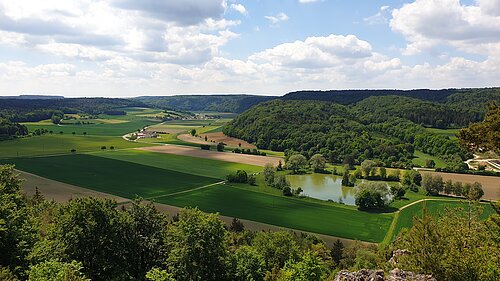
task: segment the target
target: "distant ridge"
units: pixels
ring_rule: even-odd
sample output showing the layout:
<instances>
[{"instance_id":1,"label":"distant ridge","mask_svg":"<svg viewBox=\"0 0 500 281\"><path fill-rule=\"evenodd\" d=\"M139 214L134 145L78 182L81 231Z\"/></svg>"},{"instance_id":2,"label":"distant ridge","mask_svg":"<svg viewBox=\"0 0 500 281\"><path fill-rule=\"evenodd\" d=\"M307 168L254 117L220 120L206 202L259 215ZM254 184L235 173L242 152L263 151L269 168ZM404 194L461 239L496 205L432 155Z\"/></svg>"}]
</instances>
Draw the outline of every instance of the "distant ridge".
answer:
<instances>
[{"instance_id":1,"label":"distant ridge","mask_svg":"<svg viewBox=\"0 0 500 281\"><path fill-rule=\"evenodd\" d=\"M36 100L41 99L45 100L50 99L62 99L66 98L64 96L48 95L43 95L25 94L21 94L23 95L15 96L0 96L0 99L21 99Z\"/></svg>"}]
</instances>

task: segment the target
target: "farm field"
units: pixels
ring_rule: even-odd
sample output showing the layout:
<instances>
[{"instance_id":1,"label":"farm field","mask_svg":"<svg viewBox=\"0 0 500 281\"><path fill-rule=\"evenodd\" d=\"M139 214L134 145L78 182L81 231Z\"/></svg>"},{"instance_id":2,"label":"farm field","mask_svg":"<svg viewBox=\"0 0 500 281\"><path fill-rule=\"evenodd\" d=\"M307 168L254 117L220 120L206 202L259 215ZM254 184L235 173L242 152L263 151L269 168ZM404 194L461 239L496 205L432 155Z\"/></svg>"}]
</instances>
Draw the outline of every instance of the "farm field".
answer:
<instances>
[{"instance_id":1,"label":"farm field","mask_svg":"<svg viewBox=\"0 0 500 281\"><path fill-rule=\"evenodd\" d=\"M210 150L203 150L199 148L185 146L168 145L160 146L144 147L139 149L152 152L180 155L202 158L231 162L248 164L250 165L263 166L268 163L273 163L271 164L277 165L279 161L282 161L282 159L277 157L261 156L242 154L233 153L227 152L221 152Z\"/></svg>"},{"instance_id":2,"label":"farm field","mask_svg":"<svg viewBox=\"0 0 500 281\"><path fill-rule=\"evenodd\" d=\"M466 174L450 173L437 172L421 171L422 174L431 173L434 175L440 175L444 181L451 180L454 182L457 181L465 183L472 183L477 182L481 183L484 191L484 195L481 199L492 200L498 200L500 197L500 177L492 176L486 176Z\"/></svg>"},{"instance_id":3,"label":"farm field","mask_svg":"<svg viewBox=\"0 0 500 281\"><path fill-rule=\"evenodd\" d=\"M317 202L312 202L305 200L254 192L228 185L222 185L173 196L158 198L155 202L179 206L188 206L197 207L206 212L219 212L224 215L231 216L301 230L341 237L372 242L381 242L392 220L392 214L376 214L357 211L356 208Z\"/></svg>"},{"instance_id":4,"label":"farm field","mask_svg":"<svg viewBox=\"0 0 500 281\"><path fill-rule=\"evenodd\" d=\"M251 165L222 161L171 154L157 153L133 149L134 150L112 151L100 152L93 155L112 159L131 162L163 169L167 169L180 172L216 178L220 179L224 179L226 175L236 172L238 170L244 170L248 173L256 173L262 171L262 167Z\"/></svg>"},{"instance_id":5,"label":"farm field","mask_svg":"<svg viewBox=\"0 0 500 281\"><path fill-rule=\"evenodd\" d=\"M36 136L5 141L0 142L0 157L2 158L23 157L58 154L69 154L72 149L76 149L77 153L82 152L100 151L102 146L106 146L107 150L113 145L115 150L119 149L134 148L155 145L153 144L145 144L126 141L119 137L107 136L88 136L49 134L41 136Z\"/></svg>"},{"instance_id":6,"label":"farm field","mask_svg":"<svg viewBox=\"0 0 500 281\"><path fill-rule=\"evenodd\" d=\"M64 156L29 158L20 158L3 160L1 164L15 164L18 169L50 179L127 198L133 198L136 196L146 198L184 191L221 181L218 179L180 172L166 169L162 169L130 162L82 154Z\"/></svg>"}]
</instances>

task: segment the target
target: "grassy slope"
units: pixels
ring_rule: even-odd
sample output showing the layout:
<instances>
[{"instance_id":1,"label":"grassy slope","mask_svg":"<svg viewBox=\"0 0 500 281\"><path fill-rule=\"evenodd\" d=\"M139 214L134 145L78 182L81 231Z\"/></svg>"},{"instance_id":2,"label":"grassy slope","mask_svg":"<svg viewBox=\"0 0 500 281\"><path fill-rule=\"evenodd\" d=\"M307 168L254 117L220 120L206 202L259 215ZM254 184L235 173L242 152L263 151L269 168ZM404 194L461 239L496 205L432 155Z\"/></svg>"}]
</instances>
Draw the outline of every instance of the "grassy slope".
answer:
<instances>
[{"instance_id":1,"label":"grassy slope","mask_svg":"<svg viewBox=\"0 0 500 281\"><path fill-rule=\"evenodd\" d=\"M4 163L13 164L20 169L44 177L58 181L79 186L128 198L132 198L137 195L145 198L187 190L220 181L218 179L200 176L123 161L81 154L63 156L31 158L19 158L1 161Z\"/></svg>"},{"instance_id":2,"label":"grassy slope","mask_svg":"<svg viewBox=\"0 0 500 281\"><path fill-rule=\"evenodd\" d=\"M436 168L443 168L447 165L446 164L444 161L437 157L433 156L430 155L417 150L413 153L416 158L415 157L412 161L414 164L419 165L422 167L425 167L425 163L426 159L433 160L436 164Z\"/></svg>"},{"instance_id":3,"label":"grassy slope","mask_svg":"<svg viewBox=\"0 0 500 281\"><path fill-rule=\"evenodd\" d=\"M251 165L228 162L222 161L184 156L158 153L136 150L128 150L126 151L110 151L94 154L97 156L120 160L127 161L159 168L172 170L181 172L222 179L227 175L231 173L235 173L238 170L244 170L249 173L253 173L262 171L262 167Z\"/></svg>"},{"instance_id":4,"label":"grassy slope","mask_svg":"<svg viewBox=\"0 0 500 281\"><path fill-rule=\"evenodd\" d=\"M271 195L230 186L215 186L210 188L191 192L184 194L160 198L155 201L181 207L188 206L197 207L206 212L219 212L224 215L237 217L270 224L334 236L373 242L381 242L392 220L392 214L375 214L358 211L354 208L343 206L336 206L332 204L310 202L306 200Z\"/></svg>"},{"instance_id":5,"label":"grassy slope","mask_svg":"<svg viewBox=\"0 0 500 281\"><path fill-rule=\"evenodd\" d=\"M430 128L426 128L427 131L432 133L447 136L451 138L451 139L455 139L456 137L457 132L458 134L459 129L444 129Z\"/></svg>"},{"instance_id":6,"label":"grassy slope","mask_svg":"<svg viewBox=\"0 0 500 281\"><path fill-rule=\"evenodd\" d=\"M0 142L0 158L36 156L42 155L61 154L70 153L70 150L74 148L79 152L83 152L100 151L102 146L108 147L113 146L117 149L151 146L153 144L145 144L130 142L126 141L119 137L101 136L79 136L54 134L52 135L37 136Z\"/></svg>"}]
</instances>

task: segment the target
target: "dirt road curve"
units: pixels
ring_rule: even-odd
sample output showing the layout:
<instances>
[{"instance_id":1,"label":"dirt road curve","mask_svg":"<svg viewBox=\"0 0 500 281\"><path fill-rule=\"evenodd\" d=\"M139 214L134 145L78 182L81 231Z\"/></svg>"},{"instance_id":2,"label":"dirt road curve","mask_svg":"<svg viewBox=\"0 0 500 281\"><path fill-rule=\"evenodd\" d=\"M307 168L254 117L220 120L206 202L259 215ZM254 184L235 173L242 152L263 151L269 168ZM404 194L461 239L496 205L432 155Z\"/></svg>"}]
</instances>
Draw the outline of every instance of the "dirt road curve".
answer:
<instances>
[{"instance_id":1,"label":"dirt road curve","mask_svg":"<svg viewBox=\"0 0 500 281\"><path fill-rule=\"evenodd\" d=\"M279 161L283 159L277 157L261 156L241 154L234 153L228 152L221 152L209 150L203 150L199 148L183 146L173 145L165 145L163 146L158 146L138 148L136 149L142 150L161 153L172 154L196 157L231 162L254 165L259 166L265 166L265 164L270 163L274 165L278 165Z\"/></svg>"}]
</instances>

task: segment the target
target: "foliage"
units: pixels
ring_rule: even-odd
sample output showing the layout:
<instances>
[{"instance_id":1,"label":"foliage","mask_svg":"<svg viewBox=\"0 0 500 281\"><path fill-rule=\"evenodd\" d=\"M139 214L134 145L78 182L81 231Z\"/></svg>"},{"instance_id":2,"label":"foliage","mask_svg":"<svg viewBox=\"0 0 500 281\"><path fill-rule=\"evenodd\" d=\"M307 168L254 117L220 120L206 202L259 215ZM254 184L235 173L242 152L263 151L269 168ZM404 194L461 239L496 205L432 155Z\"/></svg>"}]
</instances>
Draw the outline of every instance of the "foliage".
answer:
<instances>
[{"instance_id":1,"label":"foliage","mask_svg":"<svg viewBox=\"0 0 500 281\"><path fill-rule=\"evenodd\" d=\"M228 174L226 178L228 182L243 183L247 183L248 181L248 177L247 173L243 170L239 170L235 173L237 174Z\"/></svg>"},{"instance_id":2,"label":"foliage","mask_svg":"<svg viewBox=\"0 0 500 281\"><path fill-rule=\"evenodd\" d=\"M267 185L270 186L274 183L276 169L274 168L273 164L269 163L267 163L264 167L263 173L264 177L264 179Z\"/></svg>"},{"instance_id":3,"label":"foliage","mask_svg":"<svg viewBox=\"0 0 500 281\"><path fill-rule=\"evenodd\" d=\"M235 253L231 257L231 262L233 269L232 280L239 281L260 281L264 279L265 271L265 264L264 259L260 252L254 247L247 246L243 246L238 248Z\"/></svg>"},{"instance_id":4,"label":"foliage","mask_svg":"<svg viewBox=\"0 0 500 281\"><path fill-rule=\"evenodd\" d=\"M388 194L388 189L385 183L375 182L366 182L359 184L356 188L355 199L355 203L359 208L364 210L381 209L387 207L389 203Z\"/></svg>"},{"instance_id":5,"label":"foliage","mask_svg":"<svg viewBox=\"0 0 500 281\"><path fill-rule=\"evenodd\" d=\"M146 279L150 281L177 281L171 276L173 275L169 274L166 270L160 270L160 269L155 267L148 271L146 275Z\"/></svg>"},{"instance_id":6,"label":"foliage","mask_svg":"<svg viewBox=\"0 0 500 281\"><path fill-rule=\"evenodd\" d=\"M324 280L324 276L327 270L322 260L312 252L307 251L301 258L298 262L291 262L286 264L280 273L278 280L281 281L300 281L304 280L313 281L319 281Z\"/></svg>"},{"instance_id":7,"label":"foliage","mask_svg":"<svg viewBox=\"0 0 500 281\"><path fill-rule=\"evenodd\" d=\"M321 172L325 169L326 165L326 160L322 154L316 154L312 156L309 162L311 166L315 172Z\"/></svg>"},{"instance_id":8,"label":"foliage","mask_svg":"<svg viewBox=\"0 0 500 281\"><path fill-rule=\"evenodd\" d=\"M187 280L209 280L217 281L223 279L226 271L227 245L227 234L223 222L218 218L216 214L205 214L196 209L183 209L179 214L179 220L175 222L167 229L167 233L165 239L168 255L167 262L168 267L167 271L173 274L174 279L178 281Z\"/></svg>"},{"instance_id":9,"label":"foliage","mask_svg":"<svg viewBox=\"0 0 500 281\"><path fill-rule=\"evenodd\" d=\"M397 240L395 247L407 250L406 254L398 258L398 266L403 269L422 273L431 274L438 280L497 280L500 276L500 246L494 240L491 232L487 231L487 225L478 218L481 210L471 209L466 212L459 210L448 210L443 217L438 220L431 217L423 206L422 218L415 217L414 226Z\"/></svg>"},{"instance_id":10,"label":"foliage","mask_svg":"<svg viewBox=\"0 0 500 281\"><path fill-rule=\"evenodd\" d=\"M428 195L432 195L435 196L437 195L444 190L444 183L442 178L440 175L424 174L423 178L422 179L422 186Z\"/></svg>"},{"instance_id":11,"label":"foliage","mask_svg":"<svg viewBox=\"0 0 500 281\"><path fill-rule=\"evenodd\" d=\"M475 151L491 150L496 152L500 152L500 106L493 102L488 105L488 110L482 122L471 124L470 126L459 131L458 137L462 146L468 149Z\"/></svg>"},{"instance_id":12,"label":"foliage","mask_svg":"<svg viewBox=\"0 0 500 281\"><path fill-rule=\"evenodd\" d=\"M0 118L0 141L10 139L21 136L24 136L28 134L28 129L23 125L16 123L14 123L2 118Z\"/></svg>"},{"instance_id":13,"label":"foliage","mask_svg":"<svg viewBox=\"0 0 500 281\"><path fill-rule=\"evenodd\" d=\"M297 260L299 253L299 248L292 235L288 232L282 231L276 232L258 232L253 241L253 245L257 251L263 257L266 269L269 270L276 266L280 268L284 266L287 261L293 261Z\"/></svg>"},{"instance_id":14,"label":"foliage","mask_svg":"<svg viewBox=\"0 0 500 281\"><path fill-rule=\"evenodd\" d=\"M29 276L28 281L45 281L49 280L58 281L89 281L91 280L86 278L82 272L82 265L76 261L72 261L71 263L62 262L57 260L49 260L30 267L28 274Z\"/></svg>"},{"instance_id":15,"label":"foliage","mask_svg":"<svg viewBox=\"0 0 500 281\"><path fill-rule=\"evenodd\" d=\"M296 154L289 157L287 162L286 163L286 167L291 170L295 173L296 173L301 169L305 168L305 167L307 164L307 160L303 155L299 154Z\"/></svg>"}]
</instances>

